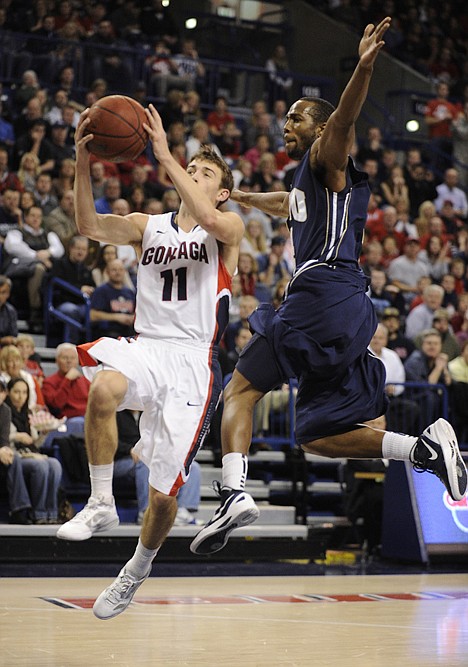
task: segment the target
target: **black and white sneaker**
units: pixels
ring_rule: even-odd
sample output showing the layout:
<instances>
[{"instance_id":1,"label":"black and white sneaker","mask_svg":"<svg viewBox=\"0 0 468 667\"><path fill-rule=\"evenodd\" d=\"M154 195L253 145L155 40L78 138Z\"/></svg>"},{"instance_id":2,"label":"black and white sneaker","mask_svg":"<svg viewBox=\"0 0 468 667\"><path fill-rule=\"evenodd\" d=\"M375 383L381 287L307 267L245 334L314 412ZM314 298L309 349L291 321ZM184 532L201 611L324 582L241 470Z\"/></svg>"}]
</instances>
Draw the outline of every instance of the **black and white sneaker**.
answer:
<instances>
[{"instance_id":1,"label":"black and white sneaker","mask_svg":"<svg viewBox=\"0 0 468 667\"><path fill-rule=\"evenodd\" d=\"M427 427L417 441L411 453L410 459L417 472L428 472L434 474L442 481L451 497L456 501L462 500L467 490L467 470L460 453L456 435L451 425L444 418L440 418L435 422Z\"/></svg>"},{"instance_id":2,"label":"black and white sneaker","mask_svg":"<svg viewBox=\"0 0 468 667\"><path fill-rule=\"evenodd\" d=\"M217 486L217 492L221 499L221 504L215 512L213 517L196 536L189 547L194 554L206 555L214 553L222 549L226 544L232 531L236 528L252 524L259 516L260 512L252 497L243 490L221 489L219 482L214 482Z\"/></svg>"}]
</instances>

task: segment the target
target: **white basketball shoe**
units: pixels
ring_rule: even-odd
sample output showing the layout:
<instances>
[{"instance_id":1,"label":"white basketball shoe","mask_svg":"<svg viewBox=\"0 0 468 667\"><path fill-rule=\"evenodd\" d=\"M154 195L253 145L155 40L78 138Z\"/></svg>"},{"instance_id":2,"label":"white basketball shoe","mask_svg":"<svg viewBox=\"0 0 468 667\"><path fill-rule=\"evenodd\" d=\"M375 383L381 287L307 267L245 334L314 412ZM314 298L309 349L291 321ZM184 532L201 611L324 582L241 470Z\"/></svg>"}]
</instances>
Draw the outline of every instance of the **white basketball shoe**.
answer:
<instances>
[{"instance_id":1,"label":"white basketball shoe","mask_svg":"<svg viewBox=\"0 0 468 667\"><path fill-rule=\"evenodd\" d=\"M109 530L119 525L119 518L115 506L115 502L113 498L107 499L101 496L95 497L91 496L83 509L79 512L69 521L63 524L57 531L56 536L61 539L75 541L81 541L89 539L93 534Z\"/></svg>"}]
</instances>

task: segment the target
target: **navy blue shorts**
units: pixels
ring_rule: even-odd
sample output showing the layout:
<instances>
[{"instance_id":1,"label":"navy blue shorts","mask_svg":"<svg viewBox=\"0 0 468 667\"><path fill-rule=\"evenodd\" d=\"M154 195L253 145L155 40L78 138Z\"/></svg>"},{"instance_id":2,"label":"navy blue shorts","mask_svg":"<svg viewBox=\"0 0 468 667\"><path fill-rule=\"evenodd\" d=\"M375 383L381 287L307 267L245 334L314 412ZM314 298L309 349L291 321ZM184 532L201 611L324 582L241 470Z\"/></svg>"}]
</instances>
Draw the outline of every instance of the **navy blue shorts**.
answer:
<instances>
[{"instance_id":1,"label":"navy blue shorts","mask_svg":"<svg viewBox=\"0 0 468 667\"><path fill-rule=\"evenodd\" d=\"M368 351L368 345L378 323L372 303L365 293L365 278L348 271L333 271L327 267L321 274L318 269L312 278L306 277L306 285L294 286L286 300L276 312L270 304L261 304L248 320L255 334L238 361L237 369L258 390L266 393L291 377L298 378L298 392L296 400L296 440L300 444L355 429L357 424L377 418L386 412L387 400L384 390L385 382L385 369L383 363Z\"/></svg>"}]
</instances>

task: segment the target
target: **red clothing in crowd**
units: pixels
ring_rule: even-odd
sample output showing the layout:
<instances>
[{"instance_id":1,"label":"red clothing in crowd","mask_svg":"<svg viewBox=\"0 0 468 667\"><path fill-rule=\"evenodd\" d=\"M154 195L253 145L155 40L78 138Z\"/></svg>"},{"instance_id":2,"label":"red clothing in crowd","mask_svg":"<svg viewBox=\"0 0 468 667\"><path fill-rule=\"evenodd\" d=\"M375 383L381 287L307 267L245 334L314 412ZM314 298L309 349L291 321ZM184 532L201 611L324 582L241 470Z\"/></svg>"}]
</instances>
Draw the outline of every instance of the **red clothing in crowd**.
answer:
<instances>
[{"instance_id":1,"label":"red clothing in crowd","mask_svg":"<svg viewBox=\"0 0 468 667\"><path fill-rule=\"evenodd\" d=\"M367 214L367 218L365 228L367 239L368 240L377 236L377 230L383 229L383 219L384 217L382 209L377 207L372 210L368 210Z\"/></svg>"},{"instance_id":2,"label":"red clothing in crowd","mask_svg":"<svg viewBox=\"0 0 468 667\"><path fill-rule=\"evenodd\" d=\"M447 100L439 98L434 98L436 99L429 100L426 106L425 116L438 119L440 122L429 126L428 130L430 138L438 138L443 137L450 138L452 135L452 128L451 130L452 119L456 118L459 112L459 108ZM447 111L451 115L446 118Z\"/></svg>"},{"instance_id":3,"label":"red clothing in crowd","mask_svg":"<svg viewBox=\"0 0 468 667\"><path fill-rule=\"evenodd\" d=\"M90 385L90 383L84 376L71 380L65 377L60 371L45 378L42 389L46 404L53 413L57 416L70 418L80 416L84 416L86 409Z\"/></svg>"},{"instance_id":4,"label":"red clothing in crowd","mask_svg":"<svg viewBox=\"0 0 468 667\"><path fill-rule=\"evenodd\" d=\"M224 112L221 116L215 111L213 111L208 114L207 118L207 122L210 127L214 127L220 133L222 133L224 126L229 122L235 122L234 116L228 112Z\"/></svg>"}]
</instances>

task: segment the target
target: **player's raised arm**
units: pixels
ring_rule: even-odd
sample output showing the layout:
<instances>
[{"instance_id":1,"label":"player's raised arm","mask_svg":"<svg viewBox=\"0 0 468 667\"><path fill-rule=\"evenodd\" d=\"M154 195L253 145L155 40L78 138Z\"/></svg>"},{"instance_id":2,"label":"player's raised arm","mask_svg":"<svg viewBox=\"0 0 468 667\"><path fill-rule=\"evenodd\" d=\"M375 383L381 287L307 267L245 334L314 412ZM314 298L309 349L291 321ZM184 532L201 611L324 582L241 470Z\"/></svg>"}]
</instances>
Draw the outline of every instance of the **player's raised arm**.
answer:
<instances>
[{"instance_id":1,"label":"player's raised arm","mask_svg":"<svg viewBox=\"0 0 468 667\"><path fill-rule=\"evenodd\" d=\"M370 24L365 28L364 33L359 45L359 61L350 80L342 94L337 107L328 120L316 144L311 153L311 168L325 168L324 184L336 191L344 186L344 173L347 163L349 154L355 138L355 123L360 113L368 92L369 85L373 70L373 66L379 52L384 45L383 37L390 25L391 19L387 17L376 26ZM336 183L338 171L342 173L341 182Z\"/></svg>"},{"instance_id":2,"label":"player's raised arm","mask_svg":"<svg viewBox=\"0 0 468 667\"><path fill-rule=\"evenodd\" d=\"M160 116L154 106L150 104L146 111L149 122L144 126L151 140L155 157L166 170L180 196L182 203L180 212L183 216L186 212L204 229L225 245L238 246L244 232L244 226L242 220L236 213L219 211L216 206L229 198L230 192L228 188L222 187L217 191L215 204L205 192L206 188L200 186L200 181L219 178L210 165L205 163L201 165L193 161L189 165L186 172L170 153L165 133Z\"/></svg>"},{"instance_id":3,"label":"player's raised arm","mask_svg":"<svg viewBox=\"0 0 468 667\"><path fill-rule=\"evenodd\" d=\"M130 216L106 215L97 214L92 193L89 164L90 160L90 155L87 145L93 138L93 134L84 134L89 121L89 108L82 113L75 133L76 155L76 170L74 186L75 215L77 227L80 233L92 239L97 241L123 245L137 245L141 242L146 222L147 216L140 214L134 214Z\"/></svg>"}]
</instances>

